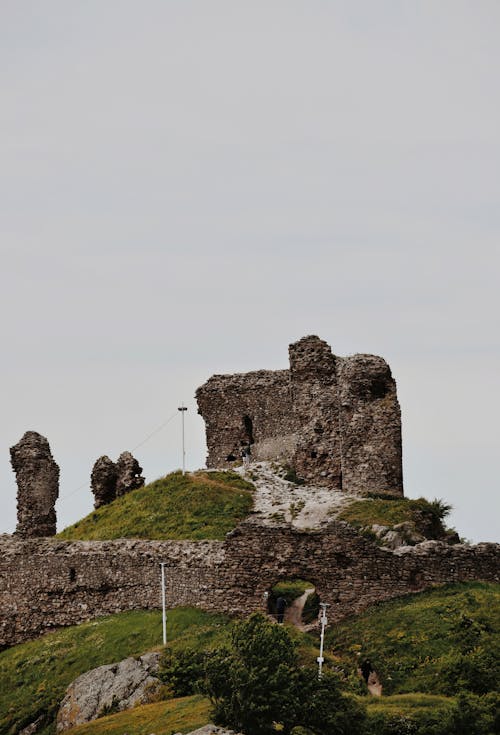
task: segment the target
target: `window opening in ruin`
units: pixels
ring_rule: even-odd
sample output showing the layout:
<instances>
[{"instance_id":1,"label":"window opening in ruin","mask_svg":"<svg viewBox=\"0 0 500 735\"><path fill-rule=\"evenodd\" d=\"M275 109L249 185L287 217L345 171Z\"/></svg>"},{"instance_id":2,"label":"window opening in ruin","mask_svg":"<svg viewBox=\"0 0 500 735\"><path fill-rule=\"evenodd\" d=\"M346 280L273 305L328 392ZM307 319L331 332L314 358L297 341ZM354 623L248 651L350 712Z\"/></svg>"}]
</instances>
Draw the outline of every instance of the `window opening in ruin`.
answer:
<instances>
[{"instance_id":1,"label":"window opening in ruin","mask_svg":"<svg viewBox=\"0 0 500 735\"><path fill-rule=\"evenodd\" d=\"M71 582L75 582L76 580L76 572L75 568L70 568L69 571L69 581Z\"/></svg>"},{"instance_id":2,"label":"window opening in ruin","mask_svg":"<svg viewBox=\"0 0 500 735\"><path fill-rule=\"evenodd\" d=\"M312 451L311 451L310 455L312 459L316 459L318 455L317 456L317 452L314 450Z\"/></svg>"},{"instance_id":3,"label":"window opening in ruin","mask_svg":"<svg viewBox=\"0 0 500 735\"><path fill-rule=\"evenodd\" d=\"M281 580L270 589L267 595L267 612L279 622L286 621L299 626L310 624L318 618L320 599L316 591L314 583L301 579L294 578Z\"/></svg>"},{"instance_id":4,"label":"window opening in ruin","mask_svg":"<svg viewBox=\"0 0 500 735\"><path fill-rule=\"evenodd\" d=\"M253 429L253 423L251 418L246 414L243 418L243 423L244 431L245 435L242 441L242 445L249 444L254 444Z\"/></svg>"}]
</instances>

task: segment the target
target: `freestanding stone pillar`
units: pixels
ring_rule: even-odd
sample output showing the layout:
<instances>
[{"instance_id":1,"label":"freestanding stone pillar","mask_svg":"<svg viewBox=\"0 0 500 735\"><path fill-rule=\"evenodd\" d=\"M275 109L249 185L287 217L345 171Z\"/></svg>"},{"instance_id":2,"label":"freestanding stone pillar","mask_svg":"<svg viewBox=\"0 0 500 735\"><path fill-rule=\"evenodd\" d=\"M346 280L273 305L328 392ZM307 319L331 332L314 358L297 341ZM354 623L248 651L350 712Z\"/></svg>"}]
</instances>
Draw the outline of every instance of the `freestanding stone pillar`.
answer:
<instances>
[{"instance_id":1,"label":"freestanding stone pillar","mask_svg":"<svg viewBox=\"0 0 500 735\"><path fill-rule=\"evenodd\" d=\"M117 472L116 497L124 495L133 490L143 487L145 483L145 479L141 474L143 470L137 461L130 452L126 451L119 456L116 464Z\"/></svg>"},{"instance_id":2,"label":"freestanding stone pillar","mask_svg":"<svg viewBox=\"0 0 500 735\"><path fill-rule=\"evenodd\" d=\"M20 441L10 449L12 467L15 473L18 487L17 504L17 523L16 534L22 537L43 537L56 535L56 518L55 505L59 492L59 468L52 456L48 440L37 432L27 431Z\"/></svg>"},{"instance_id":3,"label":"freestanding stone pillar","mask_svg":"<svg viewBox=\"0 0 500 735\"><path fill-rule=\"evenodd\" d=\"M91 486L94 497L94 505L95 509L112 502L116 497L116 488L118 473L116 464L107 456L104 455L97 459L94 465L91 475Z\"/></svg>"}]
</instances>

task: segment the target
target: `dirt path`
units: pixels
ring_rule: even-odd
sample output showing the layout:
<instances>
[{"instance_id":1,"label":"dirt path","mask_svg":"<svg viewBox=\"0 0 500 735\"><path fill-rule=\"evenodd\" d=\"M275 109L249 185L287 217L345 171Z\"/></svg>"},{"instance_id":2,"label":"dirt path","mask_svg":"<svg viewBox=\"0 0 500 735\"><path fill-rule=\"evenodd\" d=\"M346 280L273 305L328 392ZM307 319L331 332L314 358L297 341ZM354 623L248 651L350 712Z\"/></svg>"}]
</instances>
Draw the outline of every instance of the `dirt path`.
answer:
<instances>
[{"instance_id":1,"label":"dirt path","mask_svg":"<svg viewBox=\"0 0 500 735\"><path fill-rule=\"evenodd\" d=\"M305 630L306 626L302 623L302 614L306 601L310 594L314 593L315 589L313 588L308 588L300 597L295 599L285 613L285 621L292 624L301 630Z\"/></svg>"}]
</instances>

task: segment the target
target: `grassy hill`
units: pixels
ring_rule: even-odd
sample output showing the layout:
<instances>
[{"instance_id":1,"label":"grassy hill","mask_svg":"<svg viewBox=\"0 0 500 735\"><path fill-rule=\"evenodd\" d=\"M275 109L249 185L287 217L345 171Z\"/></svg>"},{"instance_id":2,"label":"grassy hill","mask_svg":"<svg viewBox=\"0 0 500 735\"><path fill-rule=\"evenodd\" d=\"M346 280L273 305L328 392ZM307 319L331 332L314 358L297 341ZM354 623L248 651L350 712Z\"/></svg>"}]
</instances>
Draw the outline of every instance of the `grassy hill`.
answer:
<instances>
[{"instance_id":1,"label":"grassy hill","mask_svg":"<svg viewBox=\"0 0 500 735\"><path fill-rule=\"evenodd\" d=\"M55 732L52 722L57 714L58 706L68 685L81 674L98 666L115 662L127 657L139 655L149 650L161 648L162 634L161 612L157 611L131 611L100 619L47 634L36 640L17 645L0 653L0 735L16 735L21 729L41 716L46 715L47 727L39 732L48 735ZM178 608L168 612L168 644L174 647L185 646L187 641L192 645L203 647L218 646L227 633L229 620L226 616L211 614L192 608Z\"/></svg>"},{"instance_id":2,"label":"grassy hill","mask_svg":"<svg viewBox=\"0 0 500 735\"><path fill-rule=\"evenodd\" d=\"M250 513L253 502L252 495L253 485L233 472L197 472L184 475L178 471L118 498L110 504L99 508L78 522L59 533L58 537L67 540L111 540L121 538L192 540L209 539L221 539Z\"/></svg>"},{"instance_id":3,"label":"grassy hill","mask_svg":"<svg viewBox=\"0 0 500 735\"><path fill-rule=\"evenodd\" d=\"M498 687L500 680L500 585L478 582L449 585L373 606L362 615L349 619L330 629L326 635L327 649L351 669L361 660L368 658L381 677L385 693L403 693L422 692L432 694L454 695L463 688L480 695Z\"/></svg>"},{"instance_id":4,"label":"grassy hill","mask_svg":"<svg viewBox=\"0 0 500 735\"><path fill-rule=\"evenodd\" d=\"M500 584L470 583L439 588L373 606L363 614L330 627L326 637L326 666L340 671L346 689L361 695L374 722L385 716L432 717L439 720L440 712L449 712L455 704L455 696L461 691L474 692L479 695L498 688L499 672ZM79 675L92 668L161 647L161 617L158 611L134 611L104 618L46 635L37 640L19 645L0 653L0 735L13 735L41 715L46 714L47 724L41 735L54 735L53 721L67 685ZM193 730L208 719L208 701L200 697L188 697L155 704L116 714L74 730L75 735L93 735L99 733L139 735L169 735L173 732ZM174 652L201 651L217 648L228 641L231 627L229 618L190 608L177 608L169 613L167 626L169 646ZM384 687L384 696L378 700L364 696L365 688L357 673L359 662L368 657L380 676ZM300 648L300 659L309 665L315 665L319 635L301 633L294 629L293 636Z\"/></svg>"}]
</instances>

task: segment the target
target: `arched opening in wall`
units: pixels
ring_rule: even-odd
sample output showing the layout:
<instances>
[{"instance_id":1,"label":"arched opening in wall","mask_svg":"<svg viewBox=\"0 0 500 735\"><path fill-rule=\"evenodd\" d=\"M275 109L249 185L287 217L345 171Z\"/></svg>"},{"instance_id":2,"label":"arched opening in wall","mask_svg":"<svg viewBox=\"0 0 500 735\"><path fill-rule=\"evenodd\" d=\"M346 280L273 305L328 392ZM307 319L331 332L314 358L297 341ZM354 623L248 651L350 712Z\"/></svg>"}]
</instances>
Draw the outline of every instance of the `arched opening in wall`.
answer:
<instances>
[{"instance_id":1,"label":"arched opening in wall","mask_svg":"<svg viewBox=\"0 0 500 735\"><path fill-rule=\"evenodd\" d=\"M316 591L314 583L302 579L295 578L280 580L270 589L267 599L267 611L278 623L287 622L295 625L300 628L315 622L318 618L320 599Z\"/></svg>"},{"instance_id":2,"label":"arched opening in wall","mask_svg":"<svg viewBox=\"0 0 500 735\"><path fill-rule=\"evenodd\" d=\"M76 572L75 568L71 567L69 570L69 579L70 583L72 583L76 581Z\"/></svg>"},{"instance_id":3,"label":"arched opening in wall","mask_svg":"<svg viewBox=\"0 0 500 735\"><path fill-rule=\"evenodd\" d=\"M243 436L241 442L242 445L249 445L254 444L253 427L253 423L251 417L247 415L244 415L242 420L243 422Z\"/></svg>"}]
</instances>

